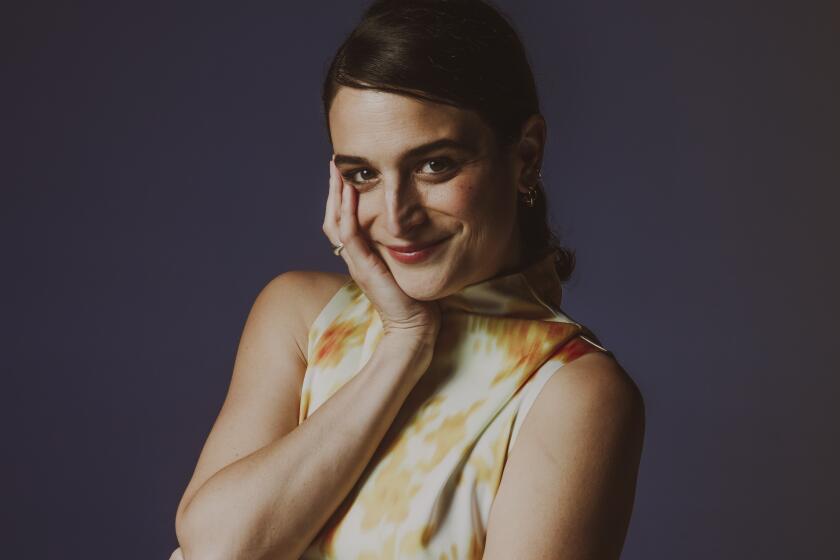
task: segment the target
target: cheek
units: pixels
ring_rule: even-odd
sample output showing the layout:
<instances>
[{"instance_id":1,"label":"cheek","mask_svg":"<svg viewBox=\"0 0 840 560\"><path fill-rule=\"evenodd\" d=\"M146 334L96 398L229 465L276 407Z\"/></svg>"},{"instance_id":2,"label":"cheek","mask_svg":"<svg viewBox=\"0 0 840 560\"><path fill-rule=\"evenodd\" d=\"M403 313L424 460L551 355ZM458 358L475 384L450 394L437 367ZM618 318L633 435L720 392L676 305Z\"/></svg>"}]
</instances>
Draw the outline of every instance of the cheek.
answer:
<instances>
[{"instance_id":1,"label":"cheek","mask_svg":"<svg viewBox=\"0 0 840 560\"><path fill-rule=\"evenodd\" d=\"M474 177L465 177L453 180L442 193L439 197L437 208L445 208L447 213L464 221L473 224L473 228L482 227L492 227L492 224L500 225L500 220L504 222L510 203L504 195L503 188L488 178Z\"/></svg>"},{"instance_id":2,"label":"cheek","mask_svg":"<svg viewBox=\"0 0 840 560\"><path fill-rule=\"evenodd\" d=\"M445 184L431 190L427 198L427 206L435 209L452 217L468 221L475 215L477 205L481 199L481 189L478 182L469 178L457 178Z\"/></svg>"}]
</instances>

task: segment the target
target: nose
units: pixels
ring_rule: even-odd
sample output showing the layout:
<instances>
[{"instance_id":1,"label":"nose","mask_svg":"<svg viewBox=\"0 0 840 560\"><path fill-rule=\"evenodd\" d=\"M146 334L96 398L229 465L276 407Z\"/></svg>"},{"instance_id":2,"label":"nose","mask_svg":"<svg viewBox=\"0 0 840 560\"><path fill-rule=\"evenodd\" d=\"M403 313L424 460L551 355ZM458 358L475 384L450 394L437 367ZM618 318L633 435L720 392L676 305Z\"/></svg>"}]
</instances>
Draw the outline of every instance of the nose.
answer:
<instances>
[{"instance_id":1,"label":"nose","mask_svg":"<svg viewBox=\"0 0 840 560\"><path fill-rule=\"evenodd\" d=\"M389 234L397 238L403 238L426 221L426 214L422 204L422 199L421 195L411 181L400 181L400 183L385 191L386 207L386 221Z\"/></svg>"}]
</instances>

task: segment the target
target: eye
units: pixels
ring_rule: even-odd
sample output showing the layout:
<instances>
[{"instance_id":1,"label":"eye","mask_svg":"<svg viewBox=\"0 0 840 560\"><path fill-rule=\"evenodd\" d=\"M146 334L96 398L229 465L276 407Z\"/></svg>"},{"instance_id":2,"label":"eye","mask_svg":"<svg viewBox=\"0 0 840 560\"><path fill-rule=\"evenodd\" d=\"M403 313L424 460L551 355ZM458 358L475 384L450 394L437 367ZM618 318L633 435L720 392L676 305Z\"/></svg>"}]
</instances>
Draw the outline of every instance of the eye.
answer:
<instances>
[{"instance_id":1,"label":"eye","mask_svg":"<svg viewBox=\"0 0 840 560\"><path fill-rule=\"evenodd\" d=\"M434 174L439 174L450 170L454 166L454 162L450 158L444 157L440 157L438 158L432 159L425 161L423 168L425 169L428 165L431 170L427 172L425 171L423 172Z\"/></svg>"},{"instance_id":2,"label":"eye","mask_svg":"<svg viewBox=\"0 0 840 560\"><path fill-rule=\"evenodd\" d=\"M432 175L441 175L447 172L454 170L456 166L454 161L450 158L446 157L440 157L432 159L426 160L421 168L421 173ZM361 185L372 181L375 177L375 173L367 168L357 168L342 174L342 177L348 182L355 185Z\"/></svg>"},{"instance_id":3,"label":"eye","mask_svg":"<svg viewBox=\"0 0 840 560\"><path fill-rule=\"evenodd\" d=\"M345 180L351 183L355 184L359 184L364 183L371 179L373 174L369 169L365 168L357 169L341 175ZM360 179L354 178L358 175L363 175L366 174L368 175Z\"/></svg>"}]
</instances>

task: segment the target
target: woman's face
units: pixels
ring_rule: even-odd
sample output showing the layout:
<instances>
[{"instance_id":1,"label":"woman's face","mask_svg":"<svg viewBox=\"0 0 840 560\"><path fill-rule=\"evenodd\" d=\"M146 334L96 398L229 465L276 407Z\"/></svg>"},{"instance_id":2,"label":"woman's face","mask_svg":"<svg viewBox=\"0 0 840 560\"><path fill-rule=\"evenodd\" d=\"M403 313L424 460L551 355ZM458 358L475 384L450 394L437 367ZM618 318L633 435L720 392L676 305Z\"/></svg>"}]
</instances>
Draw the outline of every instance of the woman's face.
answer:
<instances>
[{"instance_id":1,"label":"woman's face","mask_svg":"<svg viewBox=\"0 0 840 560\"><path fill-rule=\"evenodd\" d=\"M517 189L526 190L519 179L522 170L512 149L498 154L491 131L474 112L386 92L340 87L328 114L336 164L344 179L359 192L358 215L360 229L372 248L384 261L400 286L409 296L422 300L437 299L516 266L519 259L519 237L516 223ZM411 264L399 262L386 246L424 245L445 239L427 258Z\"/></svg>"}]
</instances>

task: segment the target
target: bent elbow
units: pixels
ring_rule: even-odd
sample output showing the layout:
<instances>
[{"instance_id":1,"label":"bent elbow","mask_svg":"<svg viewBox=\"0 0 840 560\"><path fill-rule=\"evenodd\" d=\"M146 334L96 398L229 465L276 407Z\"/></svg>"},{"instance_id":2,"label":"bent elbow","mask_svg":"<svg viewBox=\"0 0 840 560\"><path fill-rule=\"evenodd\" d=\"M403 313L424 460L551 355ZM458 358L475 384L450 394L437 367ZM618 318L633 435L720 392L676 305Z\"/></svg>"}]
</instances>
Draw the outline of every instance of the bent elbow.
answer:
<instances>
[{"instance_id":1,"label":"bent elbow","mask_svg":"<svg viewBox=\"0 0 840 560\"><path fill-rule=\"evenodd\" d=\"M234 557L222 548L219 542L207 538L207 532L196 526L194 517L186 515L188 508L184 508L176 514L175 528L177 540L180 546L181 560L220 560ZM177 560L176 556L171 560Z\"/></svg>"}]
</instances>

